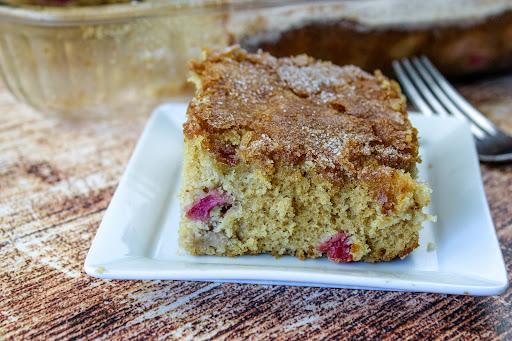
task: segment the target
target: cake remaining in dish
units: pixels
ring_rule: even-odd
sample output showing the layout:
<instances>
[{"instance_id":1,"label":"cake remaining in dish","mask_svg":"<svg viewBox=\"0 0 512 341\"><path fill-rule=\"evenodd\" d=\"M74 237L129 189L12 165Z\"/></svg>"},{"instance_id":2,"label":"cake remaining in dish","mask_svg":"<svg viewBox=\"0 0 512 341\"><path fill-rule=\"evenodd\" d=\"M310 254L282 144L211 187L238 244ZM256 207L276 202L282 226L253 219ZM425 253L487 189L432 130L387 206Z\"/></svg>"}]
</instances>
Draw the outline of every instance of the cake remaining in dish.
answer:
<instances>
[{"instance_id":1,"label":"cake remaining in dish","mask_svg":"<svg viewBox=\"0 0 512 341\"><path fill-rule=\"evenodd\" d=\"M231 34L230 41L236 42L251 52L261 49L277 57L304 54L331 61L339 65L354 64L365 70L381 69L385 74L393 74L391 66L393 60L425 54L446 76L459 76L485 72L496 72L510 69L512 65L512 0L498 1L466 0L447 1L443 0L414 1L367 1L309 2L294 6L281 6L260 9L230 16L227 25Z\"/></svg>"},{"instance_id":2,"label":"cake remaining in dish","mask_svg":"<svg viewBox=\"0 0 512 341\"><path fill-rule=\"evenodd\" d=\"M418 235L422 222L430 218L421 211L430 202L429 186L415 180L419 160L417 133L408 120L404 100L398 85L378 72L372 75L352 66L341 67L305 56L277 59L266 53L249 54L237 46L221 51L204 51L201 60L192 64L192 78L197 88L196 97L190 102L184 127L185 147L180 197L182 212L179 234L179 247L194 255L237 256L247 254L293 255L301 259L325 256L336 262L366 261L371 262L389 261L397 257L404 257L418 246Z\"/></svg>"}]
</instances>

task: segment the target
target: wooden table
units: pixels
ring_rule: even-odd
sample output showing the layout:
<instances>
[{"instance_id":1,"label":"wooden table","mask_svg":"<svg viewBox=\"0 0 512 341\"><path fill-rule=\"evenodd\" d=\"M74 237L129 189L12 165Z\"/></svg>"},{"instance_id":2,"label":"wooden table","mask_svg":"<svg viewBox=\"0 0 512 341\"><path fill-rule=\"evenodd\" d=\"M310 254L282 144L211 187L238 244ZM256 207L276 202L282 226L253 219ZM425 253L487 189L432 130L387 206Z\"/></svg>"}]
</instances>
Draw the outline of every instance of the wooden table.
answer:
<instances>
[{"instance_id":1,"label":"wooden table","mask_svg":"<svg viewBox=\"0 0 512 341\"><path fill-rule=\"evenodd\" d=\"M410 293L299 287L208 283L176 281L132 281L102 280L89 277L82 269L87 252L132 151L146 121L146 117L134 118L120 122L83 122L79 124L48 118L17 102L1 87L0 92L0 251L1 263L0 339L70 339L74 338L143 339L154 337L191 340L208 339L332 339L349 338L357 340L378 339L458 339L477 340L512 339L512 288L501 296L477 297L422 293ZM512 165L495 166L481 165L486 192L510 277L512 262ZM512 133L512 76L459 86L462 93L506 130Z\"/></svg>"}]
</instances>

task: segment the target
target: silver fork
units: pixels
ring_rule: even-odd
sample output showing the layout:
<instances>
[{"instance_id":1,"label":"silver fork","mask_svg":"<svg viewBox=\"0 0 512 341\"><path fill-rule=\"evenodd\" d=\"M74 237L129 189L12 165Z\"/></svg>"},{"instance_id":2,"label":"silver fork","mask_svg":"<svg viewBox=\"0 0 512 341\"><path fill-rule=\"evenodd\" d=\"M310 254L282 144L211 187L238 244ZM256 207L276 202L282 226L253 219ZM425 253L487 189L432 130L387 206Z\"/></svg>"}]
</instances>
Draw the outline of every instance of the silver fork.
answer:
<instances>
[{"instance_id":1,"label":"silver fork","mask_svg":"<svg viewBox=\"0 0 512 341\"><path fill-rule=\"evenodd\" d=\"M482 114L463 98L432 64L427 57L423 56L419 58L413 57L412 62L407 59L395 60L392 64L401 85L408 97L420 112L428 116L436 114L442 116L452 115L467 120L475 140L480 160L487 162L512 162L512 138L500 130Z\"/></svg>"}]
</instances>

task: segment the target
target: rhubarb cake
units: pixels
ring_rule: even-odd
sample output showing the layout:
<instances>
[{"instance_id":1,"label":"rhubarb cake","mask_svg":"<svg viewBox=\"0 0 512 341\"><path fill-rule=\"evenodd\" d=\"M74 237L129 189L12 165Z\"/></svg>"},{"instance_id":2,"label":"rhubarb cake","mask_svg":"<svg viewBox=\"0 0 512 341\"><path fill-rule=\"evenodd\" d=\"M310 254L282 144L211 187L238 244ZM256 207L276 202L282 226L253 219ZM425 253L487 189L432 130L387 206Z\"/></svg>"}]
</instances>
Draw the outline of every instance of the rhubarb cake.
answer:
<instances>
[{"instance_id":1,"label":"rhubarb cake","mask_svg":"<svg viewBox=\"0 0 512 341\"><path fill-rule=\"evenodd\" d=\"M380 69L385 73L392 74L391 64L393 60L411 56L426 55L445 75L456 76L504 70L512 68L512 0L457 0L453 1L437 0L424 1L412 0L390 0L386 1L350 1L318 2L312 1L299 4L260 9L231 16L227 24L233 40L252 52L262 49L276 56L286 56L304 53L316 58L329 60L337 64L354 64L366 70Z\"/></svg>"},{"instance_id":2,"label":"rhubarb cake","mask_svg":"<svg viewBox=\"0 0 512 341\"><path fill-rule=\"evenodd\" d=\"M380 262L406 256L418 246L418 234L424 221L431 217L421 211L429 204L431 190L426 183L417 182L418 145L417 132L408 119L403 98L397 83L376 72L372 75L354 66L341 67L303 55L287 58L276 58L264 52L250 54L236 46L224 50L203 51L201 59L190 66L197 91L188 108L184 132L185 147L180 195L181 217L179 232L179 248L193 255L236 256L250 254L292 255L301 259L326 256L334 262Z\"/></svg>"}]
</instances>

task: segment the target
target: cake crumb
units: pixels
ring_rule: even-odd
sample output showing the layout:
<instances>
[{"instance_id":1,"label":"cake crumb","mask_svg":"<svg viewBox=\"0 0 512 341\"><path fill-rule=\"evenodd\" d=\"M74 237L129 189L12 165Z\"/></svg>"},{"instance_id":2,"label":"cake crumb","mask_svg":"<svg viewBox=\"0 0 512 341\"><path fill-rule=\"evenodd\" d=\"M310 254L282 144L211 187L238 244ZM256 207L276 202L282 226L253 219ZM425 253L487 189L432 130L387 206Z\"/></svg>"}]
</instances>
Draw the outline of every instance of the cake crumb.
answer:
<instances>
[{"instance_id":1,"label":"cake crumb","mask_svg":"<svg viewBox=\"0 0 512 341\"><path fill-rule=\"evenodd\" d=\"M429 242L427 246L427 251L432 251L436 249L436 244L432 242Z\"/></svg>"},{"instance_id":2,"label":"cake crumb","mask_svg":"<svg viewBox=\"0 0 512 341\"><path fill-rule=\"evenodd\" d=\"M102 266L98 267L100 268L97 268L95 272L100 274L104 274L102 273L106 272L106 268Z\"/></svg>"}]
</instances>

